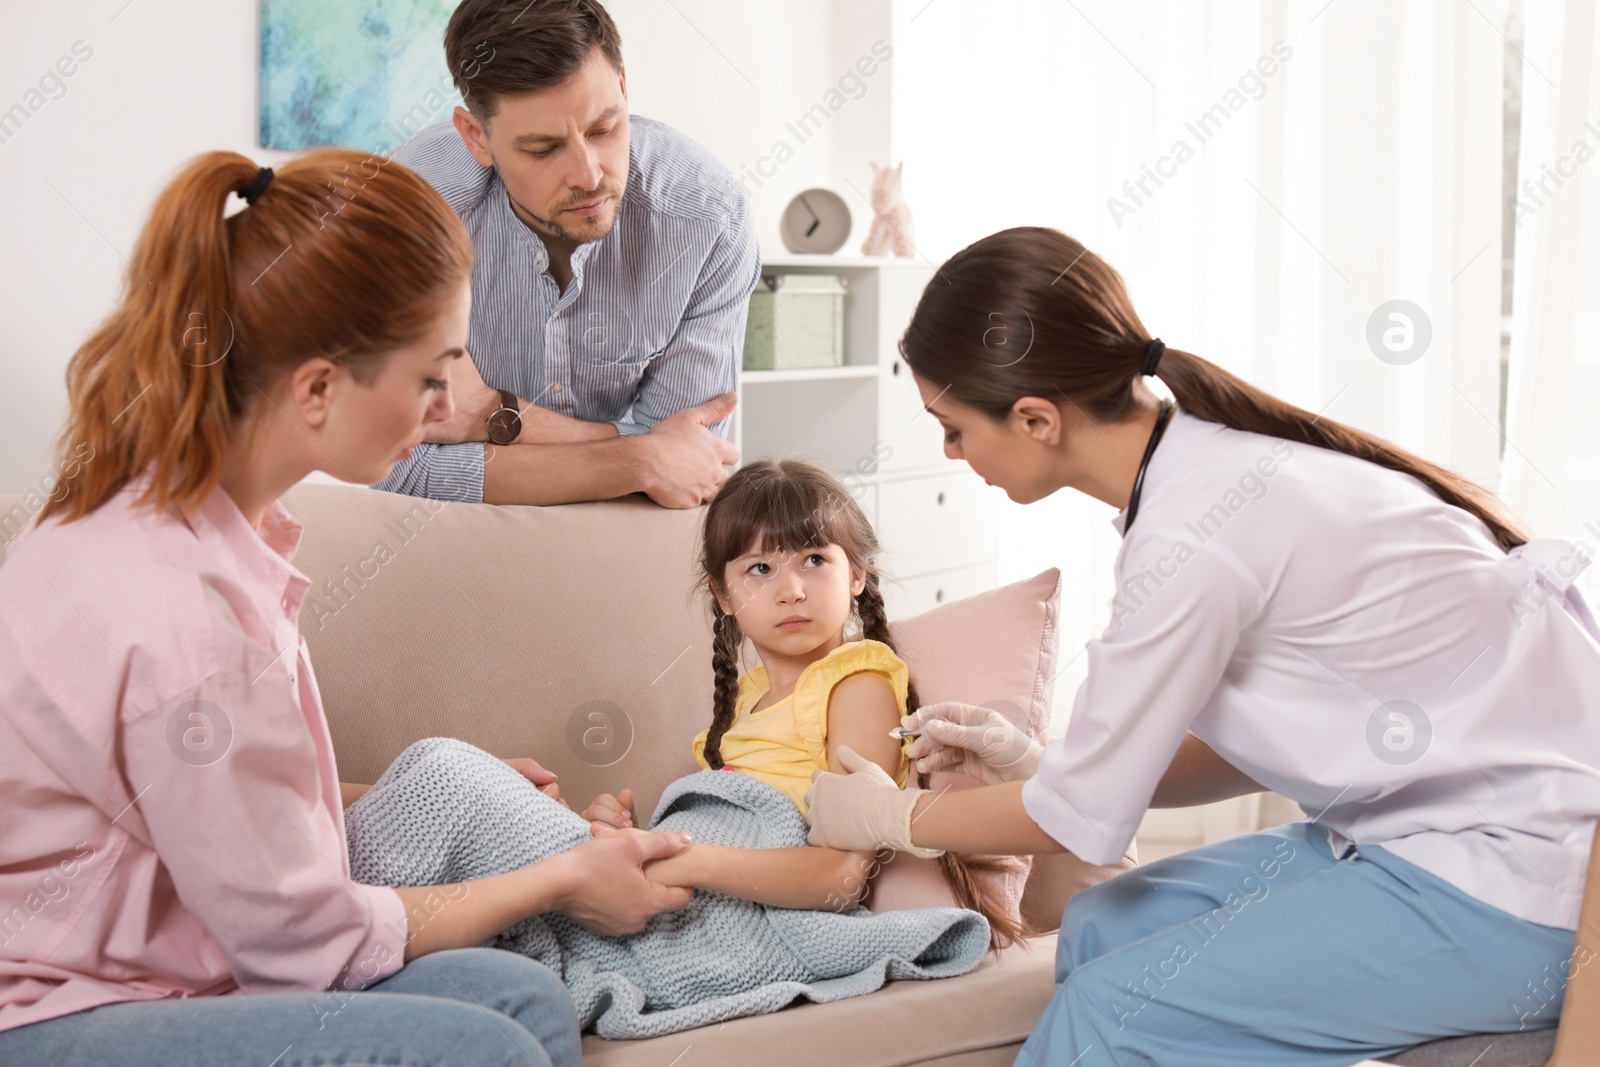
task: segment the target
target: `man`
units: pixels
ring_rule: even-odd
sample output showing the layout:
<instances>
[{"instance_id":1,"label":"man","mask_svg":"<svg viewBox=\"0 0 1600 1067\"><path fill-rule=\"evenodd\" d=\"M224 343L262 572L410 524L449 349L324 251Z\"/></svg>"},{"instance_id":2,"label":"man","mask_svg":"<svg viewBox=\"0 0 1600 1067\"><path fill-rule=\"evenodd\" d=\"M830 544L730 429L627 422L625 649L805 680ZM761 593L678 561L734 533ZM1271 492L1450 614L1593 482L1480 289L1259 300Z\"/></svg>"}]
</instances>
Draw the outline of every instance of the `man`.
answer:
<instances>
[{"instance_id":1,"label":"man","mask_svg":"<svg viewBox=\"0 0 1600 1067\"><path fill-rule=\"evenodd\" d=\"M643 493L666 507L694 507L714 495L739 453L723 436L733 407L750 294L761 267L747 200L729 172L702 147L663 123L629 115L619 35L609 15L594 0L464 0L449 22L444 41L449 67L465 102L451 122L421 131L392 156L429 180L465 221L477 250L468 359L451 370L457 413L375 488L440 499L496 503L551 504Z\"/></svg>"}]
</instances>

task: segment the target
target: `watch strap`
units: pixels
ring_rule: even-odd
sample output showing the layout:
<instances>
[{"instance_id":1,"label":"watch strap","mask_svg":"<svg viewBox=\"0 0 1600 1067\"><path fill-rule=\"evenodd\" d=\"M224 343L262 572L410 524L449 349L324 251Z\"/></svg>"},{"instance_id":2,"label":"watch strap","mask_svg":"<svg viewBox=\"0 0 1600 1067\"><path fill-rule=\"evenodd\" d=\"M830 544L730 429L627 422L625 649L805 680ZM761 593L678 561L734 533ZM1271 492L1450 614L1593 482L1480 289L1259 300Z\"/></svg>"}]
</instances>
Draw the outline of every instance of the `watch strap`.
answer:
<instances>
[{"instance_id":1,"label":"watch strap","mask_svg":"<svg viewBox=\"0 0 1600 1067\"><path fill-rule=\"evenodd\" d=\"M502 404L485 418L488 425L488 439L490 443L504 445L515 441L521 431L521 417L515 394L503 389L496 389ZM510 411L509 418L501 413Z\"/></svg>"}]
</instances>

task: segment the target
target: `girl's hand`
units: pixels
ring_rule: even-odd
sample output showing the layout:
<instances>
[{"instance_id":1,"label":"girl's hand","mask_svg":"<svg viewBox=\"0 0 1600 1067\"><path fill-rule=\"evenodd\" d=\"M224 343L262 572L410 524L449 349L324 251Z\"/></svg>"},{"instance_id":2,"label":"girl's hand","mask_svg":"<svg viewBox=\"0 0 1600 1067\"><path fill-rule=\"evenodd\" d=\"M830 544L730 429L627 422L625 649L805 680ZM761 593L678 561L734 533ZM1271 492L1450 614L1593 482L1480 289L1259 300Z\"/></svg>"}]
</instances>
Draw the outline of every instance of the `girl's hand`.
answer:
<instances>
[{"instance_id":1,"label":"girl's hand","mask_svg":"<svg viewBox=\"0 0 1600 1067\"><path fill-rule=\"evenodd\" d=\"M561 798L556 774L544 768L533 759L526 757L520 757L502 760L538 787L540 791L570 808L568 804Z\"/></svg>"},{"instance_id":2,"label":"girl's hand","mask_svg":"<svg viewBox=\"0 0 1600 1067\"><path fill-rule=\"evenodd\" d=\"M618 798L606 793L597 796L591 805L581 813L582 817L590 821L591 834L597 836L617 830L634 828L633 797L631 789L624 788Z\"/></svg>"}]
</instances>

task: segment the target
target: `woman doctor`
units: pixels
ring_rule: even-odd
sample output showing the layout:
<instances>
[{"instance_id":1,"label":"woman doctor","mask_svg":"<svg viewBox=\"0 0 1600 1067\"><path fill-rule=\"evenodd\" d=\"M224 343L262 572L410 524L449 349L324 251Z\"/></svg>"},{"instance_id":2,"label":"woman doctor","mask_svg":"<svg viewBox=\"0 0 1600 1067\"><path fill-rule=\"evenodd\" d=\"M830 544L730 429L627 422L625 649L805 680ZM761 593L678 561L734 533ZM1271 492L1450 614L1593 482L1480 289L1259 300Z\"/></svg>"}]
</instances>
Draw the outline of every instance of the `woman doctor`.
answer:
<instances>
[{"instance_id":1,"label":"woman doctor","mask_svg":"<svg viewBox=\"0 0 1600 1067\"><path fill-rule=\"evenodd\" d=\"M901 789L865 761L846 760L854 774L819 773L809 798L813 845L1022 854L1068 850L1092 864L1121 857L1148 806L1190 806L1271 788L1299 803L1310 819L1225 841L1139 868L1076 895L1065 911L1058 946L1056 995L1019 1056L1018 1064L1348 1064L1447 1035L1553 1026L1558 1020L1600 793L1600 635L1572 581L1589 556L1566 541L1528 540L1483 489L1380 440L1296 408L1148 335L1114 270L1077 242L1049 228L1018 228L991 235L954 256L928 286L901 345L928 409L945 428L946 452L1024 504L1069 486L1121 509L1111 624L1088 648L1088 669L1063 739L1042 750L982 708L936 704L906 721L924 730L912 752L921 770L958 769L993 785L943 794ZM1159 403L1142 378L1154 373L1177 399Z\"/></svg>"}]
</instances>

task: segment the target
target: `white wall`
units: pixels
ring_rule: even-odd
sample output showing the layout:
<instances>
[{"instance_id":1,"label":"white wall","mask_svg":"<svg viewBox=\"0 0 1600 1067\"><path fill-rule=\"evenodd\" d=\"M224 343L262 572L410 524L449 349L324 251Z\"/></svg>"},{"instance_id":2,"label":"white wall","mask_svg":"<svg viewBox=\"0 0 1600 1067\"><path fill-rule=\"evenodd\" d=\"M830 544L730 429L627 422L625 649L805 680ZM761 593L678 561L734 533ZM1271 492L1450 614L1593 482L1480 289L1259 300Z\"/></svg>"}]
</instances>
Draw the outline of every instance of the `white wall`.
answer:
<instances>
[{"instance_id":1,"label":"white wall","mask_svg":"<svg viewBox=\"0 0 1600 1067\"><path fill-rule=\"evenodd\" d=\"M20 102L34 112L0 144L0 203L4 204L0 284L0 358L7 384L0 398L0 494L25 491L50 469L49 447L66 415L64 371L71 354L113 304L146 211L161 187L188 156L219 147L238 151L271 165L285 156L258 148L258 1L247 0L76 0L72 3L0 6L0 112ZM747 182L765 246L778 251L777 218L793 194L812 185L829 185L850 199L858 222L849 249L864 238L869 207L849 190L870 190L869 159L887 161L890 80L884 70L831 98L845 73L889 31L889 0L614 0L608 6L623 36L632 110L668 122L704 144ZM46 94L26 95L76 44L90 55ZM785 126L819 102L837 105L819 131L803 141ZM763 178L755 169L782 139L794 155Z\"/></svg>"}]
</instances>

